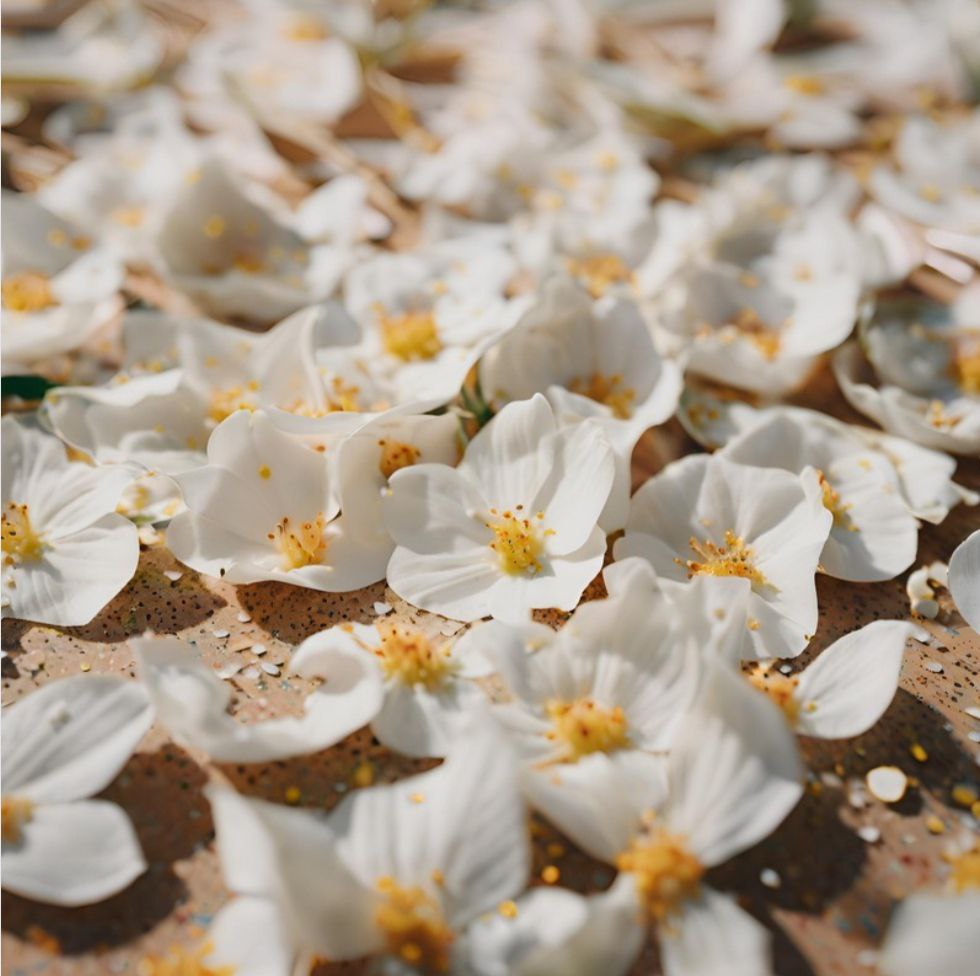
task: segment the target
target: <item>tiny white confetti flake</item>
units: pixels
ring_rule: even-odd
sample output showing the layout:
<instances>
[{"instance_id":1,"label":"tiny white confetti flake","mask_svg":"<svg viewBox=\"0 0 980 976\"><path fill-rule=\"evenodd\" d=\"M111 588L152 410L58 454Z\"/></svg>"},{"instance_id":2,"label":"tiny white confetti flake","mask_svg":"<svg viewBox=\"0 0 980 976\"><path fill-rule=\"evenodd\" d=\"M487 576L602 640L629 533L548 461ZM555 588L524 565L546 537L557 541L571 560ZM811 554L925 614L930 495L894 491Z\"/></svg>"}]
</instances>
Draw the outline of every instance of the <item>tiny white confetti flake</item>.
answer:
<instances>
[{"instance_id":1,"label":"tiny white confetti flake","mask_svg":"<svg viewBox=\"0 0 980 976\"><path fill-rule=\"evenodd\" d=\"M763 885L771 889L775 889L781 887L781 877L774 869L768 868L763 868L760 873L760 880Z\"/></svg>"},{"instance_id":2,"label":"tiny white confetti flake","mask_svg":"<svg viewBox=\"0 0 980 976\"><path fill-rule=\"evenodd\" d=\"M787 675L792 673L792 665L784 664L779 667L780 674Z\"/></svg>"},{"instance_id":3,"label":"tiny white confetti flake","mask_svg":"<svg viewBox=\"0 0 980 976\"><path fill-rule=\"evenodd\" d=\"M242 611L237 614L237 620L243 623L247 623L251 621L250 615Z\"/></svg>"},{"instance_id":4,"label":"tiny white confetti flake","mask_svg":"<svg viewBox=\"0 0 980 976\"><path fill-rule=\"evenodd\" d=\"M880 766L869 771L866 777L866 782L869 790L875 797L883 802L890 803L898 802L904 796L907 785L907 777L902 770L894 766Z\"/></svg>"},{"instance_id":5,"label":"tiny white confetti flake","mask_svg":"<svg viewBox=\"0 0 980 976\"><path fill-rule=\"evenodd\" d=\"M925 668L929 671L933 673L943 673L943 666L939 662L931 661L926 661Z\"/></svg>"},{"instance_id":6,"label":"tiny white confetti flake","mask_svg":"<svg viewBox=\"0 0 980 976\"><path fill-rule=\"evenodd\" d=\"M252 645L252 651L255 655L260 656L264 655L267 651L267 647L262 643L257 643Z\"/></svg>"},{"instance_id":7,"label":"tiny white confetti flake","mask_svg":"<svg viewBox=\"0 0 980 976\"><path fill-rule=\"evenodd\" d=\"M260 674L260 669L253 665L246 668L242 673L244 677L251 679L257 678Z\"/></svg>"},{"instance_id":8,"label":"tiny white confetti flake","mask_svg":"<svg viewBox=\"0 0 980 976\"><path fill-rule=\"evenodd\" d=\"M280 667L270 662L261 662L261 667L264 672L272 676L278 676L280 673Z\"/></svg>"},{"instance_id":9,"label":"tiny white confetti flake","mask_svg":"<svg viewBox=\"0 0 980 976\"><path fill-rule=\"evenodd\" d=\"M858 829L857 834L861 839L870 844L874 844L880 839L881 835L880 830L876 827L872 825L864 825Z\"/></svg>"},{"instance_id":10,"label":"tiny white confetti flake","mask_svg":"<svg viewBox=\"0 0 980 976\"><path fill-rule=\"evenodd\" d=\"M183 574L181 571L171 570L165 570L164 575L169 581L175 582L182 578Z\"/></svg>"},{"instance_id":11,"label":"tiny white confetti flake","mask_svg":"<svg viewBox=\"0 0 980 976\"><path fill-rule=\"evenodd\" d=\"M859 965L866 967L871 967L876 965L878 957L877 951L873 949L863 949L857 954L856 959Z\"/></svg>"},{"instance_id":12,"label":"tiny white confetti flake","mask_svg":"<svg viewBox=\"0 0 980 976\"><path fill-rule=\"evenodd\" d=\"M216 630L212 632L214 637L219 638L226 638L230 636L230 631L221 629L223 630Z\"/></svg>"},{"instance_id":13,"label":"tiny white confetti flake","mask_svg":"<svg viewBox=\"0 0 980 976\"><path fill-rule=\"evenodd\" d=\"M216 675L223 680L226 680L238 674L242 669L242 664L235 662L229 662L216 670Z\"/></svg>"},{"instance_id":14,"label":"tiny white confetti flake","mask_svg":"<svg viewBox=\"0 0 980 976\"><path fill-rule=\"evenodd\" d=\"M383 602L375 602L373 605L374 613L377 615L384 615L392 611L392 607L390 604Z\"/></svg>"},{"instance_id":15,"label":"tiny white confetti flake","mask_svg":"<svg viewBox=\"0 0 980 976\"><path fill-rule=\"evenodd\" d=\"M980 732L974 731L968 732L968 737L971 741L980 743Z\"/></svg>"},{"instance_id":16,"label":"tiny white confetti flake","mask_svg":"<svg viewBox=\"0 0 980 976\"><path fill-rule=\"evenodd\" d=\"M980 720L980 707L976 706L969 706L964 709L966 714L975 719Z\"/></svg>"}]
</instances>

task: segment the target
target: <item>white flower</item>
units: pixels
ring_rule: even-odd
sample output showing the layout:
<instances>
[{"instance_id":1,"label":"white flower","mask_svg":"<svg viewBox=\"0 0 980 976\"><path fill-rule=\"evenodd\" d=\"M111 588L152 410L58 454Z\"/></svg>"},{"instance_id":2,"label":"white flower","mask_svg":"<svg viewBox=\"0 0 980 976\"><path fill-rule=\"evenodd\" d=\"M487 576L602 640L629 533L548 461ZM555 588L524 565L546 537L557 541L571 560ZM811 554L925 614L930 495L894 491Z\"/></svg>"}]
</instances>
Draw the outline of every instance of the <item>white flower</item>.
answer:
<instances>
[{"instance_id":1,"label":"white flower","mask_svg":"<svg viewBox=\"0 0 980 976\"><path fill-rule=\"evenodd\" d=\"M215 925L245 897L274 905L289 924L292 953L342 960L373 956L390 972L440 971L460 974L465 971L466 949L462 936L468 925L488 912L514 913L513 899L526 885L529 862L524 809L506 744L492 727L481 725L460 740L445 763L437 769L393 784L356 790L327 818L215 790L210 794L227 885L239 896L217 918Z\"/></svg>"},{"instance_id":2,"label":"white flower","mask_svg":"<svg viewBox=\"0 0 980 976\"><path fill-rule=\"evenodd\" d=\"M127 467L103 468L68 461L61 441L8 416L2 421L2 487L3 615L59 626L86 625L122 589L135 572L139 557L137 529L130 521L115 512L121 495L134 476Z\"/></svg>"},{"instance_id":3,"label":"white flower","mask_svg":"<svg viewBox=\"0 0 980 976\"><path fill-rule=\"evenodd\" d=\"M536 303L524 314L517 327L485 355L480 365L480 382L483 395L496 405L544 393L562 425L591 417L602 429L616 453L616 481L601 525L609 531L623 527L628 506L631 456L637 441L647 429L668 420L676 407L681 385L681 372L674 363L658 355L649 332L636 306L625 298L593 303L587 294L566 278L555 278L545 284Z\"/></svg>"},{"instance_id":4,"label":"white flower","mask_svg":"<svg viewBox=\"0 0 980 976\"><path fill-rule=\"evenodd\" d=\"M514 260L505 250L474 237L443 241L433 247L403 254L381 254L354 267L344 282L345 305L364 329L364 339L355 354L367 362L372 373L391 386L395 404L418 402L425 408L444 404L458 393L467 374L483 353L517 322L524 302L503 297L505 287L517 269Z\"/></svg>"},{"instance_id":5,"label":"white flower","mask_svg":"<svg viewBox=\"0 0 980 976\"><path fill-rule=\"evenodd\" d=\"M123 372L104 387L62 387L47 397L45 411L51 425L66 441L103 462L131 461L172 475L202 464L208 439L215 425L237 410L266 407L309 414L327 413L332 408L331 397L317 370L314 357L317 342L347 343L357 336L356 326L339 306L330 304L299 311L262 335L205 320L176 320L150 312L128 313L123 325L127 354Z\"/></svg>"},{"instance_id":6,"label":"white flower","mask_svg":"<svg viewBox=\"0 0 980 976\"><path fill-rule=\"evenodd\" d=\"M638 944L633 930L655 923L665 976L702 976L709 973L733 973L755 976L770 972L767 932L729 896L715 891L703 882L705 872L766 837L784 818L802 794L802 770L791 734L776 707L753 698L754 693L723 665L712 666L698 705L691 711L667 763L667 779L657 790L653 774L633 782L622 774L610 776L606 782L584 785L590 796L591 827L584 822L577 840L592 856L616 865L621 873L612 887L633 898L637 913L617 915L621 940ZM651 774L659 760L648 756Z\"/></svg>"},{"instance_id":7,"label":"white flower","mask_svg":"<svg viewBox=\"0 0 980 976\"><path fill-rule=\"evenodd\" d=\"M348 245L312 244L270 208L257 202L221 162L213 159L201 166L196 179L182 188L163 221L156 242L163 274L178 289L185 292L207 312L222 317L237 317L258 323L271 323L305 306L329 297L353 257Z\"/></svg>"},{"instance_id":8,"label":"white flower","mask_svg":"<svg viewBox=\"0 0 980 976\"><path fill-rule=\"evenodd\" d=\"M397 546L388 566L388 583L398 595L417 606L464 621L488 616L519 621L533 608L574 609L586 586L601 569L606 537L596 523L609 495L614 473L613 451L598 426L588 421L562 430L545 398L537 393L532 399L508 404L471 442L456 469L441 465L416 465L394 473L384 505L385 524Z\"/></svg>"},{"instance_id":9,"label":"white flower","mask_svg":"<svg viewBox=\"0 0 980 976\"><path fill-rule=\"evenodd\" d=\"M2 281L4 373L13 373L49 357L73 351L93 337L94 333L109 322L123 307L117 293L124 275L119 260L104 248L93 247L91 239L73 225L52 215L28 196L4 190L2 211L4 239Z\"/></svg>"},{"instance_id":10,"label":"white flower","mask_svg":"<svg viewBox=\"0 0 980 976\"><path fill-rule=\"evenodd\" d=\"M4 32L2 46L3 76L6 81L59 83L100 90L129 88L143 82L153 74L163 57L164 48L150 21L138 4L125 0L112 3L84 3L55 28Z\"/></svg>"},{"instance_id":11,"label":"white flower","mask_svg":"<svg viewBox=\"0 0 980 976\"><path fill-rule=\"evenodd\" d=\"M380 689L376 707L369 718L372 732L384 746L410 756L445 756L486 696L472 679L486 676L492 670L480 652L462 642L444 638L436 626L389 616L371 625L352 623L338 625L306 639L297 650L290 663L291 670L306 677L322 678L329 686L338 670L341 676L350 669L349 659L356 657L359 665L370 673L372 682Z\"/></svg>"},{"instance_id":12,"label":"white flower","mask_svg":"<svg viewBox=\"0 0 980 976\"><path fill-rule=\"evenodd\" d=\"M880 424L886 431L936 450L974 456L980 449L980 401L977 394L980 344L974 324L980 308L980 286L964 288L952 309L930 302L880 302L874 316L861 330L862 346L881 383L873 386L866 374L858 345L847 344L834 355L834 373L845 397L857 409Z\"/></svg>"},{"instance_id":13,"label":"white flower","mask_svg":"<svg viewBox=\"0 0 980 976\"><path fill-rule=\"evenodd\" d=\"M147 868L138 840L127 815L111 801L87 799L103 790L116 777L151 724L153 711L141 685L112 676L77 675L49 683L3 709L2 737L3 888L40 901L71 907L100 901L123 889Z\"/></svg>"},{"instance_id":14,"label":"white flower","mask_svg":"<svg viewBox=\"0 0 980 976\"><path fill-rule=\"evenodd\" d=\"M812 663L796 674L786 675L771 666L770 662L752 667L748 673L749 681L766 694L780 707L788 723L798 734L820 738L840 739L858 736L873 726L889 706L897 688L906 643L919 629L914 624L896 620L877 620L840 638L820 653Z\"/></svg>"},{"instance_id":15,"label":"white flower","mask_svg":"<svg viewBox=\"0 0 980 976\"><path fill-rule=\"evenodd\" d=\"M974 532L958 546L950 558L948 577L949 589L959 611L970 626L980 634L980 530Z\"/></svg>"},{"instance_id":16,"label":"white flower","mask_svg":"<svg viewBox=\"0 0 980 976\"><path fill-rule=\"evenodd\" d=\"M791 657L801 652L816 629L818 614L814 574L833 520L824 503L815 478L794 476L790 472L739 465L719 456L694 455L671 464L644 484L633 497L625 535L613 549L617 559L635 555L646 557L659 575L681 581L696 576L742 578L749 590L743 658Z\"/></svg>"},{"instance_id":17,"label":"white flower","mask_svg":"<svg viewBox=\"0 0 980 976\"><path fill-rule=\"evenodd\" d=\"M728 443L722 453L731 460L743 464L786 470L800 475L809 467L815 468L824 505L833 517L830 533L820 557L821 568L833 577L857 581L875 581L893 578L907 568L915 558L918 538L918 520L910 513L900 493L893 465L878 453L868 450L860 438L849 435L843 425L821 425L822 415L814 419L775 409L766 418Z\"/></svg>"},{"instance_id":18,"label":"white flower","mask_svg":"<svg viewBox=\"0 0 980 976\"><path fill-rule=\"evenodd\" d=\"M327 679L307 696L303 718L287 717L245 724L227 713L231 690L202 660L199 652L186 642L170 638L141 638L130 641L139 666L139 673L154 705L157 719L179 743L201 750L214 761L226 763L265 762L318 752L340 741L370 720L381 706L381 685L364 653L336 651L330 670L315 675ZM314 676L295 656L290 662L290 671L305 676Z\"/></svg>"},{"instance_id":19,"label":"white flower","mask_svg":"<svg viewBox=\"0 0 980 976\"><path fill-rule=\"evenodd\" d=\"M980 154L976 149L977 133L980 128L980 113L975 112L964 120L944 124L925 117L912 117L905 120L894 147L896 166L878 166L871 175L870 190L882 205L923 226L965 236L966 254L975 256L980 248L980 203L975 192L980 183ZM963 246L955 246L958 238L940 235L934 237L934 243L960 251Z\"/></svg>"},{"instance_id":20,"label":"white flower","mask_svg":"<svg viewBox=\"0 0 980 976\"><path fill-rule=\"evenodd\" d=\"M976 924L980 913L980 891L967 890L957 895L915 893L900 903L892 918L877 961L879 970L885 976L919 976L926 971L932 976L962 976L974 970L980 947L980 930Z\"/></svg>"},{"instance_id":21,"label":"white flower","mask_svg":"<svg viewBox=\"0 0 980 976\"><path fill-rule=\"evenodd\" d=\"M197 571L238 583L274 580L331 592L355 590L383 578L390 544L346 515L339 517L339 503L326 457L278 429L264 411L236 411L214 430L207 447L208 464L174 476L182 490L188 510L175 517L167 531L167 543L176 558Z\"/></svg>"}]
</instances>

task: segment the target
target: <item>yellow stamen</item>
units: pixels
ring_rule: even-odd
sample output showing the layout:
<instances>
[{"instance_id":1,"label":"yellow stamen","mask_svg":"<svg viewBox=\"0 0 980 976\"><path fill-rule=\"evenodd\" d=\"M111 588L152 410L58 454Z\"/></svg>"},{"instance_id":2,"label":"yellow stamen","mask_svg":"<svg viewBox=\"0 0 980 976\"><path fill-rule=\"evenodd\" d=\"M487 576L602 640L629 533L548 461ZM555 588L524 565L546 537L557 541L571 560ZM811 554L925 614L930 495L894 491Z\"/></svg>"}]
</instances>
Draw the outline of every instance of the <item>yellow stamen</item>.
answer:
<instances>
[{"instance_id":1,"label":"yellow stamen","mask_svg":"<svg viewBox=\"0 0 980 976\"><path fill-rule=\"evenodd\" d=\"M381 897L375 910L375 922L384 934L388 952L424 973L447 973L450 968L452 947L455 935L447 924L440 904L433 896L418 886L403 888L388 876L378 880L376 887Z\"/></svg>"},{"instance_id":2,"label":"yellow stamen","mask_svg":"<svg viewBox=\"0 0 980 976\"><path fill-rule=\"evenodd\" d=\"M432 312L406 312L399 314L390 315L379 313L379 320L383 347L387 353L405 361L427 360L436 356L443 349Z\"/></svg>"},{"instance_id":3,"label":"yellow stamen","mask_svg":"<svg viewBox=\"0 0 980 976\"><path fill-rule=\"evenodd\" d=\"M380 439L377 444L381 447L381 453L379 461L379 468L384 477L388 479L397 471L403 468L414 465L420 458L421 452L418 448L412 445L390 439Z\"/></svg>"},{"instance_id":4,"label":"yellow stamen","mask_svg":"<svg viewBox=\"0 0 980 976\"><path fill-rule=\"evenodd\" d=\"M273 533L269 533L269 539L275 542L282 556L282 568L288 570L297 569L309 565L321 563L327 544L323 537L325 522L324 516L321 512L314 520L296 524L286 516L278 523Z\"/></svg>"},{"instance_id":5,"label":"yellow stamen","mask_svg":"<svg viewBox=\"0 0 980 976\"><path fill-rule=\"evenodd\" d=\"M954 377L961 390L966 394L975 396L980 395L980 339L971 339L958 344L953 355L953 367Z\"/></svg>"},{"instance_id":6,"label":"yellow stamen","mask_svg":"<svg viewBox=\"0 0 980 976\"><path fill-rule=\"evenodd\" d=\"M21 562L31 562L40 558L45 547L41 538L34 530L31 524L27 505L9 501L0 519L2 523L2 550L5 555L4 562L8 565Z\"/></svg>"},{"instance_id":7,"label":"yellow stamen","mask_svg":"<svg viewBox=\"0 0 980 976\"><path fill-rule=\"evenodd\" d=\"M232 414L239 410L255 411L257 405L254 395L259 390L259 383L253 380L243 385L237 385L213 391L210 400L209 417L216 423L220 423Z\"/></svg>"},{"instance_id":8,"label":"yellow stamen","mask_svg":"<svg viewBox=\"0 0 980 976\"><path fill-rule=\"evenodd\" d=\"M724 545L718 545L710 540L699 541L696 537L692 536L689 541L690 548L701 560L676 561L682 565L686 565L689 578L698 575L729 576L749 579L756 586L771 585L753 563L754 551L730 530L726 530Z\"/></svg>"},{"instance_id":9,"label":"yellow stamen","mask_svg":"<svg viewBox=\"0 0 980 976\"><path fill-rule=\"evenodd\" d=\"M685 838L671 834L661 829L633 841L629 848L617 857L616 866L619 870L632 873L637 891L647 913L652 920L660 922L679 908L683 902L696 898L699 894L700 884L705 868L687 848Z\"/></svg>"},{"instance_id":10,"label":"yellow stamen","mask_svg":"<svg viewBox=\"0 0 980 976\"><path fill-rule=\"evenodd\" d=\"M217 214L212 214L206 220L202 226L202 231L207 238L216 239L220 237L224 234L226 227L226 222L223 217Z\"/></svg>"},{"instance_id":11,"label":"yellow stamen","mask_svg":"<svg viewBox=\"0 0 980 976\"><path fill-rule=\"evenodd\" d=\"M0 831L4 842L15 844L21 842L23 827L33 819L34 806L33 802L25 797L16 795L3 795L0 799Z\"/></svg>"},{"instance_id":12,"label":"yellow stamen","mask_svg":"<svg viewBox=\"0 0 980 976\"><path fill-rule=\"evenodd\" d=\"M729 324L746 339L753 344L764 358L771 360L777 356L781 347L781 337L778 331L771 328L765 323L754 309L746 307L738 311Z\"/></svg>"},{"instance_id":13,"label":"yellow stamen","mask_svg":"<svg viewBox=\"0 0 980 976\"><path fill-rule=\"evenodd\" d=\"M212 944L206 943L197 947L189 949L179 946L171 946L165 957L145 957L138 963L136 971L137 976L233 976L236 967L230 965L216 966L208 964L204 960L213 950Z\"/></svg>"},{"instance_id":14,"label":"yellow stamen","mask_svg":"<svg viewBox=\"0 0 980 976\"><path fill-rule=\"evenodd\" d=\"M601 298L614 284L634 282L634 275L629 266L619 256L611 254L597 254L579 258L572 257L566 258L566 266L571 275L581 280L590 293L595 298Z\"/></svg>"},{"instance_id":15,"label":"yellow stamen","mask_svg":"<svg viewBox=\"0 0 980 976\"><path fill-rule=\"evenodd\" d=\"M527 573L534 574L540 571L542 567L539 558L543 551L543 535L551 534L552 529L542 531L531 520L506 510L501 516L491 510L492 521L484 523L493 532L495 539L489 546L498 554L501 567L507 574L516 575ZM540 514L535 517L539 520L544 516Z\"/></svg>"},{"instance_id":16,"label":"yellow stamen","mask_svg":"<svg viewBox=\"0 0 980 976\"><path fill-rule=\"evenodd\" d=\"M564 754L561 761L573 763L585 756L595 752L607 753L628 747L627 721L621 707L603 707L587 697L572 702L552 701L546 705L545 710L553 726L547 737L562 745Z\"/></svg>"},{"instance_id":17,"label":"yellow stamen","mask_svg":"<svg viewBox=\"0 0 980 976\"><path fill-rule=\"evenodd\" d=\"M313 17L294 16L282 32L285 39L298 42L319 41L325 40L328 36L325 26Z\"/></svg>"},{"instance_id":18,"label":"yellow stamen","mask_svg":"<svg viewBox=\"0 0 980 976\"><path fill-rule=\"evenodd\" d=\"M36 312L59 304L52 291L49 279L46 275L34 272L22 272L10 276L2 281L2 306L13 312Z\"/></svg>"},{"instance_id":19,"label":"yellow stamen","mask_svg":"<svg viewBox=\"0 0 980 976\"><path fill-rule=\"evenodd\" d=\"M849 514L852 504L842 504L839 493L835 490L826 478L822 471L817 472L822 491L822 499L824 507L833 515L833 525L854 532L858 531Z\"/></svg>"},{"instance_id":20,"label":"yellow stamen","mask_svg":"<svg viewBox=\"0 0 980 976\"><path fill-rule=\"evenodd\" d=\"M635 390L623 385L624 379L621 374L607 375L597 372L588 377L577 377L569 382L568 387L571 391L590 398L609 407L618 419L629 419L632 415L632 409L636 396Z\"/></svg>"},{"instance_id":21,"label":"yellow stamen","mask_svg":"<svg viewBox=\"0 0 980 976\"><path fill-rule=\"evenodd\" d=\"M263 272L266 268L262 258L253 252L240 252L235 255L232 263L234 268L246 274L257 274Z\"/></svg>"},{"instance_id":22,"label":"yellow stamen","mask_svg":"<svg viewBox=\"0 0 980 976\"><path fill-rule=\"evenodd\" d=\"M425 634L410 625L384 621L376 624L380 637L380 645L375 652L387 677L394 678L409 686L421 685L430 690L438 687L443 683L451 669L451 661L447 652L434 649Z\"/></svg>"},{"instance_id":23,"label":"yellow stamen","mask_svg":"<svg viewBox=\"0 0 980 976\"><path fill-rule=\"evenodd\" d=\"M799 716L801 704L795 694L799 683L798 677L784 675L766 665L755 665L746 671L746 677L755 687L769 696L772 700L783 712L790 724L795 726Z\"/></svg>"},{"instance_id":24,"label":"yellow stamen","mask_svg":"<svg viewBox=\"0 0 980 976\"><path fill-rule=\"evenodd\" d=\"M819 77L808 75L795 74L786 76L782 81L785 87L797 93L810 96L822 95L826 91L824 83Z\"/></svg>"},{"instance_id":25,"label":"yellow stamen","mask_svg":"<svg viewBox=\"0 0 980 976\"><path fill-rule=\"evenodd\" d=\"M115 209L111 215L112 220L122 226L133 228L137 228L141 226L145 219L145 212L142 207L135 206L131 207L124 207Z\"/></svg>"}]
</instances>

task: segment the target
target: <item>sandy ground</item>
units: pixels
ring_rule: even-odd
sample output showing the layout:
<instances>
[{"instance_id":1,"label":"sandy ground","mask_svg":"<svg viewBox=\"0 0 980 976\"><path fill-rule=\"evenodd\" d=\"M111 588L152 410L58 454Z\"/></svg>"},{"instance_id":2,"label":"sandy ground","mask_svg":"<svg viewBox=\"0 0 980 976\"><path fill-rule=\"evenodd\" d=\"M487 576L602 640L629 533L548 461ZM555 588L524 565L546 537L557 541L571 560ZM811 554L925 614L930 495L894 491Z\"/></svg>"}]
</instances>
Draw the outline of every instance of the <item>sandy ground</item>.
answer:
<instances>
[{"instance_id":1,"label":"sandy ground","mask_svg":"<svg viewBox=\"0 0 980 976\"><path fill-rule=\"evenodd\" d=\"M962 623L944 592L939 620L925 623L935 640L908 653L899 692L884 718L864 737L832 743L804 739L801 746L812 775L804 800L769 839L711 874L710 883L736 894L774 933L776 969L783 976L828 976L875 973L873 955L896 900L923 886L941 887L948 869L943 856L955 839L978 823L951 795L957 785L980 787L980 724L963 710L980 704L980 638ZM299 797L299 805L328 810L357 783L389 781L431 765L395 756L364 731L313 757L262 765L209 767L203 756L180 749L155 727L105 795L123 806L134 819L150 868L132 887L101 904L69 911L2 894L3 974L60 974L138 973L140 960L175 943L194 943L227 897L216 862L209 808L201 789L211 780L229 782L244 793L279 802ZM374 602L389 601L397 614L416 615L380 583L355 594L323 594L275 583L236 587L197 575L176 563L161 544L145 546L135 578L90 626L64 629L7 621L3 628L3 701L5 705L54 678L87 670L132 675L135 670L127 639L148 630L192 640L213 666L236 660L246 667L231 680L234 713L253 720L298 710L304 683L260 670L259 663L283 665L301 639L336 622L375 620ZM819 577L821 623L810 651L793 664L800 667L837 637L874 619L909 617L903 577L883 584L850 584ZM559 882L587 891L607 887L613 872L585 857L543 822L535 822L534 884L546 866L559 867ZM869 796L865 806L855 806L849 787L881 763L898 765L910 776L910 788L901 803L887 806ZM980 510L960 507L940 526L922 528L918 564L948 557L957 543L980 522ZM634 460L637 482L691 446L674 423L643 438ZM852 419L824 373L797 400ZM960 482L980 490L980 462L960 462ZM633 971L648 974L660 971L651 945ZM316 976L360 972L361 965L319 966ZM871 825L881 836L870 843L856 832ZM268 649L260 658L251 648L257 643Z\"/></svg>"}]
</instances>

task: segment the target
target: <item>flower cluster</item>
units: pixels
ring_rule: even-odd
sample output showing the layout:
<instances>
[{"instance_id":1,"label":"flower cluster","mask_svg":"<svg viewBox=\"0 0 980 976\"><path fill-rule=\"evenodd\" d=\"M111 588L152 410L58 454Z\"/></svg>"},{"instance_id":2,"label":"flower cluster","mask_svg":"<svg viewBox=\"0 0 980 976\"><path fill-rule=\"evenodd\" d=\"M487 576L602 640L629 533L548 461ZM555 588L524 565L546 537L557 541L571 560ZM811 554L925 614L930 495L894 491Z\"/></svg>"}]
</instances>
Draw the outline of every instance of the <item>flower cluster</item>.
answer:
<instances>
[{"instance_id":1,"label":"flower cluster","mask_svg":"<svg viewBox=\"0 0 980 976\"><path fill-rule=\"evenodd\" d=\"M2 344L6 414L2 422L2 615L59 629L90 624L125 590L151 547L213 585L295 586L303 600L379 586L375 615L308 630L286 666L307 691L302 713L240 721L227 684L189 640L149 633L130 639L136 675L78 675L51 681L3 709L3 888L69 908L123 891L147 867L136 830L119 804L95 798L120 772L151 725L210 764L303 761L362 729L426 771L379 786L364 782L329 813L266 803L213 778L207 790L228 899L200 945L140 963L150 976L288 976L323 961L366 959L382 973L475 976L628 974L652 938L666 976L761 976L772 972L770 932L727 891L720 867L774 832L802 798L809 773L796 737L845 740L866 733L889 708L933 594L927 569L913 619L874 619L831 642L823 614L835 593L876 594L915 565L921 534L980 497L953 477L975 482L980 444L980 110L971 107L980 71L980 18L971 0L707 3L679 18L673 4L535 0L476 3L256 0L187 12L174 1L93 0L16 6L3 25L4 123L14 130L3 189ZM966 972L977 956L978 847L967 848L945 894L917 894L902 906L879 954L883 974ZM531 815L549 824L612 879L598 891L532 878ZM943 537L945 612L980 628L980 530L963 540ZM949 943L921 956L936 927Z\"/></svg>"}]
</instances>

